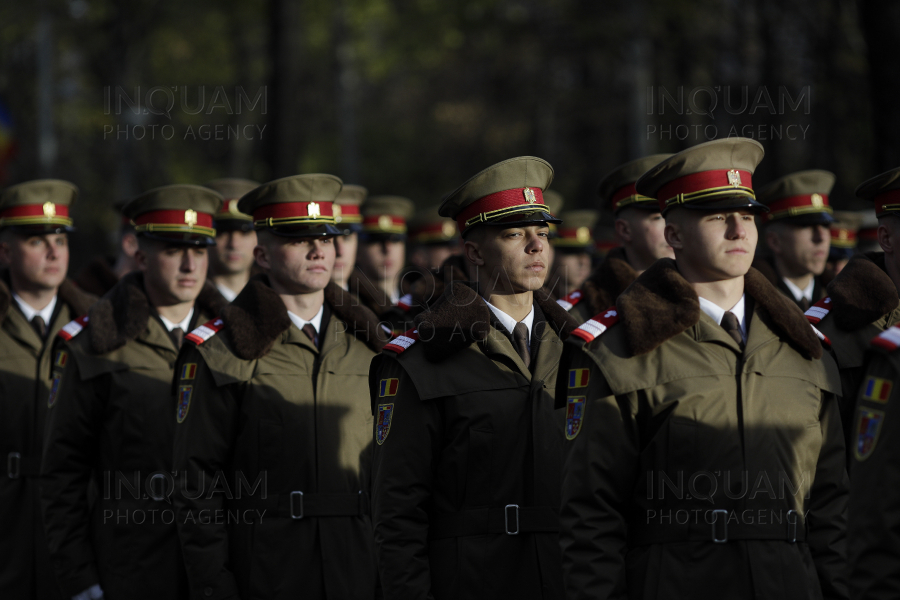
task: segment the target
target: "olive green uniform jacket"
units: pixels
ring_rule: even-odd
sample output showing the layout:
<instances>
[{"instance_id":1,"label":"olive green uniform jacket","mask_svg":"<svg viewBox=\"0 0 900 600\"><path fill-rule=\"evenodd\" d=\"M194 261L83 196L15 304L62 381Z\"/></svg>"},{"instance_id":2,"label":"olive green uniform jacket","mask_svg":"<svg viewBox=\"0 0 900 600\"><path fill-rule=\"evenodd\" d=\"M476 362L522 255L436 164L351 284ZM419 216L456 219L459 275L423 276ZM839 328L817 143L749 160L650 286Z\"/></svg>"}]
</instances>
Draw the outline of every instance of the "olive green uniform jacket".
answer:
<instances>
[{"instance_id":1,"label":"olive green uniform jacket","mask_svg":"<svg viewBox=\"0 0 900 600\"><path fill-rule=\"evenodd\" d=\"M828 298L807 311L807 317L828 339L829 351L840 371L841 385L841 413L849 449L853 431L854 404L864 370L864 360L870 340L889 327L900 322L900 298L895 285L885 271L884 254L879 252L855 255L828 286Z\"/></svg>"},{"instance_id":2,"label":"olive green uniform jacket","mask_svg":"<svg viewBox=\"0 0 900 600\"><path fill-rule=\"evenodd\" d=\"M171 599L186 598L186 584L171 504L161 500L172 492L172 448L175 426L171 387L177 352L175 344L147 298L141 272L127 275L88 311L88 320L67 324L56 347L45 443L42 470L42 499L47 537L56 573L67 597L99 583L107 600ZM192 325L210 319L226 303L216 289L207 282L195 305Z\"/></svg>"},{"instance_id":3,"label":"olive green uniform jacket","mask_svg":"<svg viewBox=\"0 0 900 600\"><path fill-rule=\"evenodd\" d=\"M87 310L96 298L82 292L67 279L59 288L56 307L44 341L34 330L16 304L9 287L8 273L0 275L0 410L0 453L3 469L0 479L0 572L0 598L45 600L61 597L47 550L39 501L39 474L48 396L51 380L51 364L53 339L62 326Z\"/></svg>"},{"instance_id":4,"label":"olive green uniform jacket","mask_svg":"<svg viewBox=\"0 0 900 600\"><path fill-rule=\"evenodd\" d=\"M773 261L770 259L759 257L753 261L753 267L759 271L774 287L799 307L804 308L800 301L796 300L791 291L784 282ZM827 269L822 275L814 276L814 287L810 304L814 304L826 296L826 288L834 276L833 272Z\"/></svg>"},{"instance_id":5,"label":"olive green uniform jacket","mask_svg":"<svg viewBox=\"0 0 900 600\"><path fill-rule=\"evenodd\" d=\"M584 321L614 305L617 297L637 278L637 272L628 261L624 249L620 247L610 250L605 259L591 274L580 289L559 300L557 302L580 322Z\"/></svg>"},{"instance_id":6,"label":"olive green uniform jacket","mask_svg":"<svg viewBox=\"0 0 900 600\"><path fill-rule=\"evenodd\" d=\"M196 598L292 599L296 598L343 599L374 598L377 578L368 501L373 423L368 396L367 374L370 361L389 338L372 313L333 283L325 289L325 306L318 348L290 319L286 307L264 275L253 278L212 327L221 331L208 338L189 336L180 356L176 392L179 403L175 436L175 466L188 480L176 496L179 530L192 591ZM209 493L218 472L232 493Z\"/></svg>"},{"instance_id":7,"label":"olive green uniform jacket","mask_svg":"<svg viewBox=\"0 0 900 600\"><path fill-rule=\"evenodd\" d=\"M852 481L849 509L848 546L851 570L851 597L861 600L883 600L900 598L900 472L900 412L897 408L900 396L900 328L894 325L873 340L857 396L851 443L850 474Z\"/></svg>"},{"instance_id":8,"label":"olive green uniform jacket","mask_svg":"<svg viewBox=\"0 0 900 600\"><path fill-rule=\"evenodd\" d=\"M552 398L562 346L560 340L577 324L543 290L535 293L535 319L531 335L531 369L527 368L483 299L468 285L454 281L434 308L420 316L417 341L409 345L409 335L393 340L372 364L370 377L376 437L373 471L373 517L379 568L385 598L409 599L446 598L562 598L563 594L559 550L557 541L561 451L564 439L562 417L554 411Z\"/></svg>"},{"instance_id":9,"label":"olive green uniform jacket","mask_svg":"<svg viewBox=\"0 0 900 600\"><path fill-rule=\"evenodd\" d=\"M847 486L843 445L835 398L840 383L824 368L820 343L800 311L752 268L744 278L748 331L745 351L700 308L696 294L671 259L660 259L617 299L617 307L582 325L570 338L561 365L557 402L566 418L568 443L562 491L561 534L564 570L569 598L692 599L846 598L845 549ZM599 336L588 344L575 344L584 331Z\"/></svg>"}]
</instances>

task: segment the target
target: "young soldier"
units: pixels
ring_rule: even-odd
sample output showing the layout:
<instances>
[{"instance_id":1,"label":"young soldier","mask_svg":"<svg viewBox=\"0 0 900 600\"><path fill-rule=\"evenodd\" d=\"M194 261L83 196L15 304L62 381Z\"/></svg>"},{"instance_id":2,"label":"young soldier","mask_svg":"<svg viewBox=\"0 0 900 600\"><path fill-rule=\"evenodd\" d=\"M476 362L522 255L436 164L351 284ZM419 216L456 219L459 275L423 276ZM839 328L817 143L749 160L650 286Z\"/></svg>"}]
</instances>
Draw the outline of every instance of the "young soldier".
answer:
<instances>
[{"instance_id":1,"label":"young soldier","mask_svg":"<svg viewBox=\"0 0 900 600\"><path fill-rule=\"evenodd\" d=\"M860 600L888 600L900 597L900 574L896 568L900 558L900 511L898 503L900 478L897 467L900 450L900 417L894 408L900 400L897 391L900 380L900 327L894 325L871 340L871 350L856 399L855 417L850 437L851 447L850 474L852 482L849 506L848 541L851 575L851 597Z\"/></svg>"},{"instance_id":2,"label":"young soldier","mask_svg":"<svg viewBox=\"0 0 900 600\"><path fill-rule=\"evenodd\" d=\"M774 285L804 311L825 296L825 287L834 274L826 272L830 243L830 224L834 221L828 199L835 180L834 174L824 170L808 170L790 174L773 181L758 192L759 202L766 205L770 210L760 218L765 224L764 234L767 248L771 254L771 259L758 258L753 264Z\"/></svg>"},{"instance_id":3,"label":"young soldier","mask_svg":"<svg viewBox=\"0 0 900 600\"><path fill-rule=\"evenodd\" d=\"M437 270L450 257L459 253L459 238L455 221L438 216L439 205L433 205L416 212L409 224L409 264L420 273L430 270Z\"/></svg>"},{"instance_id":4,"label":"young soldier","mask_svg":"<svg viewBox=\"0 0 900 600\"><path fill-rule=\"evenodd\" d=\"M558 543L559 469L563 439L561 414L554 414L551 397L561 351L560 339L576 324L542 289L549 264L546 259L548 222L558 222L543 206L542 191L552 180L552 167L540 158L519 157L496 164L468 180L445 200L439 214L456 219L463 237L465 257L478 269L471 285L453 281L435 306L421 315L417 329L395 339L372 364L370 382L375 421L375 454L373 472L373 519L382 588L388 598L561 598L563 594Z\"/></svg>"},{"instance_id":5,"label":"young soldier","mask_svg":"<svg viewBox=\"0 0 900 600\"><path fill-rule=\"evenodd\" d=\"M554 251L554 262L551 271L551 280L554 296L563 297L581 287L591 272L592 260L595 250L595 242L592 232L600 217L599 212L591 209L571 210L560 214L561 221L570 225L558 228L557 236L552 240Z\"/></svg>"},{"instance_id":6,"label":"young soldier","mask_svg":"<svg viewBox=\"0 0 900 600\"><path fill-rule=\"evenodd\" d=\"M900 322L900 224L900 206L895 206L892 196L900 186L900 167L867 180L856 189L856 196L873 203L878 220L877 238L883 252L869 252L855 255L827 287L828 296L807 311L807 318L828 338L830 352L840 370L842 388L841 413L848 442L852 447L854 431L852 421L856 396L862 380L865 358L871 340L881 332Z\"/></svg>"},{"instance_id":7,"label":"young soldier","mask_svg":"<svg viewBox=\"0 0 900 600\"><path fill-rule=\"evenodd\" d=\"M254 257L267 274L254 277L220 317L191 333L177 366L176 389L178 404L175 443L175 469L185 474L187 484L176 497L179 530L192 591L197 598L273 598L362 599L375 597L377 581L368 500L373 420L366 398L368 364L389 337L378 327L376 316L331 281L335 256L333 202L341 187L341 180L328 174L290 176L263 185L241 199L241 211L252 215L260 236ZM233 490L233 495L203 493L197 482L213 482L220 472ZM204 515L222 515L220 519L204 520Z\"/></svg>"},{"instance_id":8,"label":"young soldier","mask_svg":"<svg viewBox=\"0 0 900 600\"><path fill-rule=\"evenodd\" d=\"M42 469L42 502L49 547L59 581L67 597L146 600L187 598L186 580L169 495L172 490L172 447L175 428L171 390L175 360L184 332L211 318L226 302L207 280L207 247L214 243L213 217L223 198L211 189L190 185L170 185L146 192L125 206L125 214L135 222L140 247L136 255L139 270L122 278L106 296L91 307L89 313L63 327L54 357L53 380L47 401L49 413Z\"/></svg>"},{"instance_id":9,"label":"young soldier","mask_svg":"<svg viewBox=\"0 0 900 600\"><path fill-rule=\"evenodd\" d=\"M360 204L366 200L368 190L360 185L344 184L333 205L335 221L335 227L343 234L334 238L336 256L332 279L342 290L349 290L348 281L355 267L359 240L359 235L362 230L362 216L360 212Z\"/></svg>"},{"instance_id":10,"label":"young soldier","mask_svg":"<svg viewBox=\"0 0 900 600\"><path fill-rule=\"evenodd\" d=\"M126 274L136 269L134 257L138 247L137 240L131 220L121 213L128 200L122 200L115 203L114 208L121 221L117 238L118 252L116 257L110 258L103 255L96 256L74 277L74 281L82 290L99 297L104 295Z\"/></svg>"},{"instance_id":11,"label":"young soldier","mask_svg":"<svg viewBox=\"0 0 900 600\"><path fill-rule=\"evenodd\" d=\"M253 251L257 243L257 238L251 217L238 211L238 202L243 195L259 186L259 182L234 178L224 178L208 182L205 186L218 192L223 196L224 202L214 218L214 226L216 230L216 244L210 255L210 278L224 298L230 303L249 281L254 263Z\"/></svg>"},{"instance_id":12,"label":"young soldier","mask_svg":"<svg viewBox=\"0 0 900 600\"><path fill-rule=\"evenodd\" d=\"M750 266L757 241L754 213L766 209L755 201L750 177L764 153L755 140L731 138L700 144L663 161L637 181L637 193L657 198L666 220L665 235L676 257L655 262L617 299L616 306L592 318L571 335L566 354L562 361L556 402L565 408L567 445L561 515L561 543L569 598L846 598L845 514L847 490L842 439L834 394L839 385L822 364L820 342L796 306Z\"/></svg>"},{"instance_id":13,"label":"young soldier","mask_svg":"<svg viewBox=\"0 0 900 600\"><path fill-rule=\"evenodd\" d=\"M857 251L858 230L862 221L862 214L858 211L834 211L835 222L830 225L830 242L828 264L826 268L837 276Z\"/></svg>"},{"instance_id":14,"label":"young soldier","mask_svg":"<svg viewBox=\"0 0 900 600\"><path fill-rule=\"evenodd\" d=\"M658 154L631 161L618 167L606 176L599 185L599 196L604 207L615 215L615 236L620 246L609 251L604 261L594 271L580 289L561 299L560 304L582 322L614 304L616 298L645 270L658 259L675 256L663 233L665 223L655 199L638 194L635 189L635 183L642 174L672 155Z\"/></svg>"},{"instance_id":15,"label":"young soldier","mask_svg":"<svg viewBox=\"0 0 900 600\"><path fill-rule=\"evenodd\" d=\"M407 234L407 222L413 214L414 204L408 199L395 196L378 196L369 198L361 207L363 217L362 230L356 261L356 269L351 276L349 283L349 291L359 297L363 304L380 316L400 300L400 276L405 263L405 253Z\"/></svg>"},{"instance_id":16,"label":"young soldier","mask_svg":"<svg viewBox=\"0 0 900 600\"><path fill-rule=\"evenodd\" d=\"M5 470L0 477L0 547L0 597L33 600L62 599L49 558L39 503L38 481L50 382L52 339L64 324L86 310L95 299L81 291L66 278L69 256L67 234L73 230L68 212L77 195L77 188L71 183L55 180L36 180L9 187L0 194L0 261L5 266L0 273L0 389L0 447Z\"/></svg>"}]
</instances>

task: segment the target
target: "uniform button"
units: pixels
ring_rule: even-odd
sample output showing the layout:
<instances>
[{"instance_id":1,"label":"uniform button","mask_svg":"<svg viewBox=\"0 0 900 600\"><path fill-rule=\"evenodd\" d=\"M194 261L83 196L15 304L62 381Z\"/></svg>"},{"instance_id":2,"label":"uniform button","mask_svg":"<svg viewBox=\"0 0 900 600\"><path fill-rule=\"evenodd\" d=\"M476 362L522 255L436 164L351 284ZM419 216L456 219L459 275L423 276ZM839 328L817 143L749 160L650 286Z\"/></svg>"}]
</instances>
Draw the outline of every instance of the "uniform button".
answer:
<instances>
[{"instance_id":1,"label":"uniform button","mask_svg":"<svg viewBox=\"0 0 900 600\"><path fill-rule=\"evenodd\" d=\"M204 595L208 597L212 596L213 594L213 588L211 587L206 587L204 590Z\"/></svg>"}]
</instances>

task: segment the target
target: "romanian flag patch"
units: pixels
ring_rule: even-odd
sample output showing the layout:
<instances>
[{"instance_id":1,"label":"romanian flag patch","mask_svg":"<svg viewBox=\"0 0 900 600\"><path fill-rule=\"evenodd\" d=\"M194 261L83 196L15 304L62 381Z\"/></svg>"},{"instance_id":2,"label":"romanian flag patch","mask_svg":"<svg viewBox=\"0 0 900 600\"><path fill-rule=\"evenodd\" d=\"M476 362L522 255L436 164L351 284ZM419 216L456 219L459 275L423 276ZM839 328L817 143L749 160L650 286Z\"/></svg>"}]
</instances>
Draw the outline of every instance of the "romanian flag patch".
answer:
<instances>
[{"instance_id":1,"label":"romanian flag patch","mask_svg":"<svg viewBox=\"0 0 900 600\"><path fill-rule=\"evenodd\" d=\"M869 410L861 407L857 410L856 429L856 441L854 452L857 460L862 461L869 457L873 451L877 442L885 416L885 412L874 410Z\"/></svg>"},{"instance_id":2,"label":"romanian flag patch","mask_svg":"<svg viewBox=\"0 0 900 600\"><path fill-rule=\"evenodd\" d=\"M573 440L579 433L583 423L586 396L567 397L566 412L566 439Z\"/></svg>"},{"instance_id":3,"label":"romanian flag patch","mask_svg":"<svg viewBox=\"0 0 900 600\"><path fill-rule=\"evenodd\" d=\"M569 371L569 375L568 388L582 388L588 386L590 370L588 369L573 369Z\"/></svg>"},{"instance_id":4,"label":"romanian flag patch","mask_svg":"<svg viewBox=\"0 0 900 600\"><path fill-rule=\"evenodd\" d=\"M191 380L195 378L197 367L197 363L187 363L183 365L180 377L180 379L185 380Z\"/></svg>"},{"instance_id":5,"label":"romanian flag patch","mask_svg":"<svg viewBox=\"0 0 900 600\"><path fill-rule=\"evenodd\" d=\"M382 445L385 441L389 433L394 409L394 403L388 404L379 404L377 408L377 416L375 426L375 437L378 445Z\"/></svg>"},{"instance_id":6,"label":"romanian flag patch","mask_svg":"<svg viewBox=\"0 0 900 600\"><path fill-rule=\"evenodd\" d=\"M185 419L188 413L192 395L192 386L179 386L178 391L178 399L177 422L182 423Z\"/></svg>"},{"instance_id":7,"label":"romanian flag patch","mask_svg":"<svg viewBox=\"0 0 900 600\"><path fill-rule=\"evenodd\" d=\"M887 403L891 393L892 387L892 381L874 377L869 377L866 382L863 388L863 399L881 403Z\"/></svg>"},{"instance_id":8,"label":"romanian flag patch","mask_svg":"<svg viewBox=\"0 0 900 600\"><path fill-rule=\"evenodd\" d=\"M48 408L52 408L57 400L58 396L59 389L62 376L62 372L55 370L53 379L51 385L50 392L48 398Z\"/></svg>"},{"instance_id":9,"label":"romanian flag patch","mask_svg":"<svg viewBox=\"0 0 900 600\"><path fill-rule=\"evenodd\" d=\"M68 355L66 351L61 350L57 352L54 361L54 366L62 368L66 365Z\"/></svg>"},{"instance_id":10,"label":"romanian flag patch","mask_svg":"<svg viewBox=\"0 0 900 600\"><path fill-rule=\"evenodd\" d=\"M396 378L392 378L388 379L384 379L380 381L379 392L379 397L386 397L395 396L398 390L399 380Z\"/></svg>"}]
</instances>

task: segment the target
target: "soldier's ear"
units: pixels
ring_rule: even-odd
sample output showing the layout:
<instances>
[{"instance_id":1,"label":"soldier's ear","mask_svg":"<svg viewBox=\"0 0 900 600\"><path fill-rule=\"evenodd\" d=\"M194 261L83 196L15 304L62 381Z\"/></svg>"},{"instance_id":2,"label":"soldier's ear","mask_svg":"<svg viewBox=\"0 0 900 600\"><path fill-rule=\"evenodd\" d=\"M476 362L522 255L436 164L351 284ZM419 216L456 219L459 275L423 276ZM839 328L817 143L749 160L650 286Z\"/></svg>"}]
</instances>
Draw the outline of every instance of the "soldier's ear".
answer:
<instances>
[{"instance_id":1,"label":"soldier's ear","mask_svg":"<svg viewBox=\"0 0 900 600\"><path fill-rule=\"evenodd\" d=\"M256 263L261 267L267 270L271 269L266 247L262 245L258 245L254 247L253 253Z\"/></svg>"},{"instance_id":2,"label":"soldier's ear","mask_svg":"<svg viewBox=\"0 0 900 600\"><path fill-rule=\"evenodd\" d=\"M677 224L671 221L668 221L664 229L664 236L668 245L674 249L679 250L684 249L684 243L682 239L683 235L681 227Z\"/></svg>"},{"instance_id":3,"label":"soldier's ear","mask_svg":"<svg viewBox=\"0 0 900 600\"><path fill-rule=\"evenodd\" d=\"M624 243L632 241L632 234L630 224L627 220L619 218L615 220L614 226L617 237Z\"/></svg>"},{"instance_id":4,"label":"soldier's ear","mask_svg":"<svg viewBox=\"0 0 900 600\"><path fill-rule=\"evenodd\" d=\"M485 262L478 243L469 239L464 242L464 254L469 262L477 266L483 266Z\"/></svg>"},{"instance_id":5,"label":"soldier's ear","mask_svg":"<svg viewBox=\"0 0 900 600\"><path fill-rule=\"evenodd\" d=\"M886 219L879 224L877 231L877 237L879 244L886 255L893 255L898 249L893 247L896 240L893 235L894 226L892 222L890 226L887 225L889 221Z\"/></svg>"},{"instance_id":6,"label":"soldier's ear","mask_svg":"<svg viewBox=\"0 0 900 600\"><path fill-rule=\"evenodd\" d=\"M774 254L779 255L782 253L783 247L781 238L776 230L770 228L765 231L764 237L767 246Z\"/></svg>"}]
</instances>

